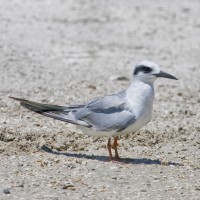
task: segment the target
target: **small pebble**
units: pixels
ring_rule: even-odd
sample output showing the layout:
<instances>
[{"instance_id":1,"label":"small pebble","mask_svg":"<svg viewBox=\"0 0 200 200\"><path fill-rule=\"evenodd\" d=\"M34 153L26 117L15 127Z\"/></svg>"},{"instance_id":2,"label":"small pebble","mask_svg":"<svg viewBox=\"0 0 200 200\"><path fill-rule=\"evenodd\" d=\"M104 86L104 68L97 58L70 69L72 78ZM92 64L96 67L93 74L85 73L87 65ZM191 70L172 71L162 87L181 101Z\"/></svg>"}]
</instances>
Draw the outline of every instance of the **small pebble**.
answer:
<instances>
[{"instance_id":1,"label":"small pebble","mask_svg":"<svg viewBox=\"0 0 200 200\"><path fill-rule=\"evenodd\" d=\"M87 88L91 89L96 90L96 86L91 84L87 86L89 87Z\"/></svg>"},{"instance_id":2,"label":"small pebble","mask_svg":"<svg viewBox=\"0 0 200 200\"><path fill-rule=\"evenodd\" d=\"M161 165L166 166L170 165L169 164L169 162L165 161L161 161Z\"/></svg>"},{"instance_id":3,"label":"small pebble","mask_svg":"<svg viewBox=\"0 0 200 200\"><path fill-rule=\"evenodd\" d=\"M10 189L9 188L5 188L3 191L4 194L11 194Z\"/></svg>"},{"instance_id":4,"label":"small pebble","mask_svg":"<svg viewBox=\"0 0 200 200\"><path fill-rule=\"evenodd\" d=\"M63 185L62 189L68 189L75 190L76 189L74 185L73 184L69 182L65 182Z\"/></svg>"},{"instance_id":5,"label":"small pebble","mask_svg":"<svg viewBox=\"0 0 200 200\"><path fill-rule=\"evenodd\" d=\"M200 191L200 186L198 186L194 189Z\"/></svg>"},{"instance_id":6,"label":"small pebble","mask_svg":"<svg viewBox=\"0 0 200 200\"><path fill-rule=\"evenodd\" d=\"M128 81L129 79L127 77L123 76L110 76L109 80L110 79L112 81Z\"/></svg>"}]
</instances>

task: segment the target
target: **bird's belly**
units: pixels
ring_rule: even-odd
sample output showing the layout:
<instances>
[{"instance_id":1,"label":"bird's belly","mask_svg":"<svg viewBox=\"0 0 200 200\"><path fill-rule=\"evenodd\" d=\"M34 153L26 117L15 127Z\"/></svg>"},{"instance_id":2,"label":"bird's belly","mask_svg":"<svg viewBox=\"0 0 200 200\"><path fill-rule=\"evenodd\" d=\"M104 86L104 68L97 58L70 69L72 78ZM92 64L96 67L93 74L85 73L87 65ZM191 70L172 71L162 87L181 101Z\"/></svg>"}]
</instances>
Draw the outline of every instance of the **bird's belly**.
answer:
<instances>
[{"instance_id":1,"label":"bird's belly","mask_svg":"<svg viewBox=\"0 0 200 200\"><path fill-rule=\"evenodd\" d=\"M151 118L147 118L149 119L141 120L140 119L133 124L129 126L123 131L122 135L130 134L135 132L139 130L149 122Z\"/></svg>"},{"instance_id":2,"label":"bird's belly","mask_svg":"<svg viewBox=\"0 0 200 200\"><path fill-rule=\"evenodd\" d=\"M79 128L82 132L83 133L89 136L96 137L107 137L109 138L115 135L116 131L112 130L114 131L98 131L91 128L89 128L81 126L77 126L77 128Z\"/></svg>"},{"instance_id":3,"label":"bird's belly","mask_svg":"<svg viewBox=\"0 0 200 200\"><path fill-rule=\"evenodd\" d=\"M89 135L87 136L98 137L107 137L109 138L115 136L131 134L139 130L140 129L150 121L151 117L151 115L143 115L143 117L139 117L135 122L122 131L118 132L116 130L108 131L99 131L89 128L81 126L77 126L83 133Z\"/></svg>"},{"instance_id":4,"label":"bird's belly","mask_svg":"<svg viewBox=\"0 0 200 200\"><path fill-rule=\"evenodd\" d=\"M141 115L137 118L135 122L122 131L121 135L125 135L133 133L139 130L148 123L151 119L152 115L152 111L150 110L148 111L144 112L146 113L141 113Z\"/></svg>"}]
</instances>

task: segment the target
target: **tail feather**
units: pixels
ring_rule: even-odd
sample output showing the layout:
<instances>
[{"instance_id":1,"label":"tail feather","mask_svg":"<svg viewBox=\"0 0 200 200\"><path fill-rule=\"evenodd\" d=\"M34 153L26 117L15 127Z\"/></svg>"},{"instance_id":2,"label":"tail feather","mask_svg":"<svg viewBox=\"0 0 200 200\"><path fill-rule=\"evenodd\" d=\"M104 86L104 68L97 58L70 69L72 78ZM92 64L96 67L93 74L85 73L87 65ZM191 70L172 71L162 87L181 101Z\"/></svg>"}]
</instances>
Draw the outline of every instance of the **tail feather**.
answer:
<instances>
[{"instance_id":1,"label":"tail feather","mask_svg":"<svg viewBox=\"0 0 200 200\"><path fill-rule=\"evenodd\" d=\"M78 125L89 127L90 125L83 121L73 119L75 118L71 116L69 114L72 110L72 112L77 111L77 109L81 108L85 105L80 105L70 106L70 107L54 105L46 104L39 103L23 99L14 97L9 97L15 100L19 101L22 106L30 110L45 116L55 119L67 122Z\"/></svg>"},{"instance_id":2,"label":"tail feather","mask_svg":"<svg viewBox=\"0 0 200 200\"><path fill-rule=\"evenodd\" d=\"M29 109L35 112L40 112L38 113L42 112L55 111L62 111L66 109L66 107L64 106L52 105L48 104L44 104L31 101L27 100L14 97L9 97L15 100L20 101L20 104L24 107Z\"/></svg>"}]
</instances>

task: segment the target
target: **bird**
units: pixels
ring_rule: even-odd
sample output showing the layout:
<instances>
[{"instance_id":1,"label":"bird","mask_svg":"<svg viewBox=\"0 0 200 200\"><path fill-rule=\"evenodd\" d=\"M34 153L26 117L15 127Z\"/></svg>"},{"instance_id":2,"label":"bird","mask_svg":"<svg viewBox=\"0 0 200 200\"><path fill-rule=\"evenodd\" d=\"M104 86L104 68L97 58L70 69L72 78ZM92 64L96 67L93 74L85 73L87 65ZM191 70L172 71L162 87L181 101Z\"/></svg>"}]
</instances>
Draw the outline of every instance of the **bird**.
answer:
<instances>
[{"instance_id":1,"label":"bird","mask_svg":"<svg viewBox=\"0 0 200 200\"><path fill-rule=\"evenodd\" d=\"M32 111L51 118L73 124L84 133L90 136L97 137L108 137L107 147L109 155L109 160L120 160L119 154L117 149L119 136L131 134L136 132L148 123L152 117L154 97L155 97L154 82L159 78L165 78L177 80L179 79L174 76L161 70L159 65L150 61L141 61L134 66L132 76L132 80L128 88L114 94L109 95L89 101L89 103L85 104L66 106L62 106L39 103L15 97L9 97L15 100L19 101L22 106ZM110 143L112 138L114 138L114 142ZM115 155L111 153L113 148Z\"/></svg>"}]
</instances>

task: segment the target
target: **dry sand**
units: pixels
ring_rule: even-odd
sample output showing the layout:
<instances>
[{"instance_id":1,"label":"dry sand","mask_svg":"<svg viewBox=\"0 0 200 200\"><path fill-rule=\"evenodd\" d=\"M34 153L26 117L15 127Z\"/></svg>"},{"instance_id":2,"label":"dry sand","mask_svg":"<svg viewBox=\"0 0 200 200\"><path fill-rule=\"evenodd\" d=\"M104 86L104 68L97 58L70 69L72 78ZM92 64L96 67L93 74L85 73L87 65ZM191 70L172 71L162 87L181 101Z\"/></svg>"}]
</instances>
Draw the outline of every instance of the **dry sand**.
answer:
<instances>
[{"instance_id":1,"label":"dry sand","mask_svg":"<svg viewBox=\"0 0 200 200\"><path fill-rule=\"evenodd\" d=\"M0 199L49 199L54 200L63 199L200 199L200 65L200 4L198 0L151 1L145 0L141 1L131 0L123 1L107 0L62 1L44 0L40 1L16 0L9 1L1 0L0 11L0 155L1 162L0 169ZM129 85L132 66L137 62L146 59L153 61L161 65L163 69L179 77L180 81L160 80L155 83L156 98L154 106L154 115L152 121L139 132L120 139L120 154L123 158L121 163L107 162L106 138L93 138L83 135L72 125L46 118L26 110L10 99L8 95L44 102L63 105L86 102L91 99L122 90ZM126 77L121 79L116 77Z\"/></svg>"}]
</instances>

